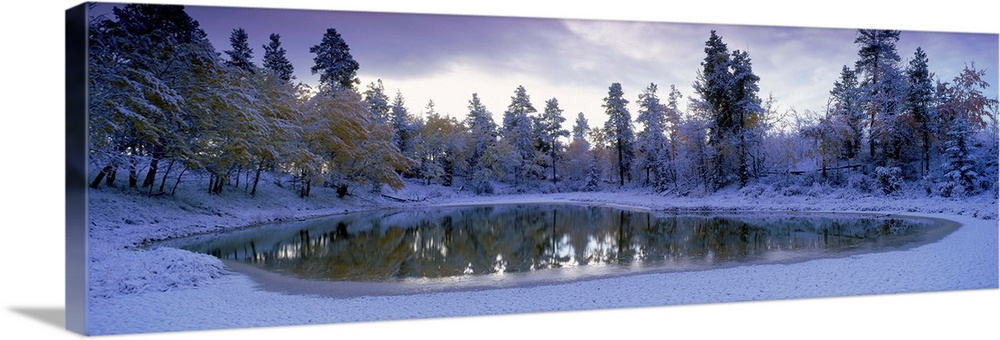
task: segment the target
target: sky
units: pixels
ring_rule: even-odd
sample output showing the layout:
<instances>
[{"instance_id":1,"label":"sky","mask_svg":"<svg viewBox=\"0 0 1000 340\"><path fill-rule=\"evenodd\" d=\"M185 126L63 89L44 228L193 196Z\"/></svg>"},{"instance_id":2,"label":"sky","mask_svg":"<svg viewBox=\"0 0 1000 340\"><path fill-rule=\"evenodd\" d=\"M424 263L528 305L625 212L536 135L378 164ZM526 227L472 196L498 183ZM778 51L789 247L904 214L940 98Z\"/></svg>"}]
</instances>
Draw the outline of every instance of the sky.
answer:
<instances>
[{"instance_id":1,"label":"sky","mask_svg":"<svg viewBox=\"0 0 1000 340\"><path fill-rule=\"evenodd\" d=\"M390 98L400 90L411 113L423 113L429 100L433 100L438 112L461 118L466 116L471 95L476 92L498 122L519 84L525 87L533 105L541 112L547 99L557 98L569 127L577 113L583 112L593 126L600 126L606 119L602 105L611 83L621 82L632 114L638 116L637 97L651 83L658 84L658 95L665 100L672 84L686 97L695 96L692 86L704 56L704 43L714 29L731 50L749 51L754 72L760 77L760 98L775 97L778 112L793 108L799 111L823 112L829 99L829 92L845 64L853 68L859 46L854 43L856 29L677 23L646 21L565 19L457 15L189 6L186 11L200 24L219 53L231 49L228 39L234 28L245 28L258 65L270 33L278 33L299 81L315 87L319 76L310 72L314 55L308 48L318 44L328 27L336 29L350 47L351 54L359 64L360 91L380 78ZM988 71L987 82L994 85L990 90L996 98L998 43L997 34L948 33L905 30L901 35L896 49L904 64L919 45L929 56L931 70L941 81L950 81L970 62Z\"/></svg>"}]
</instances>

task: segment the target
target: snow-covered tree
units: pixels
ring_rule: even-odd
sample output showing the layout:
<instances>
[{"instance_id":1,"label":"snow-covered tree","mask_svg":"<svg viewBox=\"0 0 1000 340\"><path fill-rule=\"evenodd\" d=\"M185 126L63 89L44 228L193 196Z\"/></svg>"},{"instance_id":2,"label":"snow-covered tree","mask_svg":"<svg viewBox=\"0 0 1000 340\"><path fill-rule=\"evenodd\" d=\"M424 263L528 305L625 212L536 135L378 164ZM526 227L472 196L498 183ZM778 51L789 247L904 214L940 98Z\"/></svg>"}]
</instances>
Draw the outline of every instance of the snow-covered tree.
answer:
<instances>
[{"instance_id":1,"label":"snow-covered tree","mask_svg":"<svg viewBox=\"0 0 1000 340\"><path fill-rule=\"evenodd\" d=\"M231 58L225 62L226 65L234 67L250 73L255 73L257 68L253 61L252 49L248 46L248 36L246 32L243 28L235 28L231 34L230 39L231 50L223 51Z\"/></svg>"},{"instance_id":2,"label":"snow-covered tree","mask_svg":"<svg viewBox=\"0 0 1000 340\"><path fill-rule=\"evenodd\" d=\"M902 78L897 64L900 60L895 44L899 40L900 31L890 30L859 29L855 43L860 45L859 58L854 65L859 76L863 97L863 107L868 117L869 155L876 165L896 167L901 155L900 147L903 142L897 138L902 135L894 132L899 123L898 114L901 109Z\"/></svg>"},{"instance_id":3,"label":"snow-covered tree","mask_svg":"<svg viewBox=\"0 0 1000 340\"><path fill-rule=\"evenodd\" d=\"M497 126L493 119L492 115L478 97L478 93L473 93L472 98L469 102L469 112L466 118L465 122L473 138L473 146L469 161L469 164L473 173L481 170L483 166L480 161L487 148L495 142L497 138Z\"/></svg>"},{"instance_id":4,"label":"snow-covered tree","mask_svg":"<svg viewBox=\"0 0 1000 340\"><path fill-rule=\"evenodd\" d=\"M932 82L932 75L928 68L928 58L925 52L918 47L906 70L908 82L908 88L906 100L906 110L911 122L915 125L914 130L920 133L922 171L930 172L931 146L931 137L935 129L933 125L937 120L936 112L932 111L935 87Z\"/></svg>"},{"instance_id":5,"label":"snow-covered tree","mask_svg":"<svg viewBox=\"0 0 1000 340\"><path fill-rule=\"evenodd\" d=\"M391 106L389 120L394 131L393 136L393 140L399 150L405 155L410 155L413 147L412 139L415 129L414 118L409 112L405 105L405 99L398 89ZM430 110L433 111L433 100L429 104Z\"/></svg>"},{"instance_id":6,"label":"snow-covered tree","mask_svg":"<svg viewBox=\"0 0 1000 340\"><path fill-rule=\"evenodd\" d=\"M264 51L263 62L263 68L276 74L281 79L287 82L294 78L293 73L294 68L285 55L286 51L281 45L279 34L272 33L269 37L269 43L263 46Z\"/></svg>"},{"instance_id":7,"label":"snow-covered tree","mask_svg":"<svg viewBox=\"0 0 1000 340\"><path fill-rule=\"evenodd\" d=\"M666 107L662 104L656 93L658 85L651 83L639 96L639 112L635 122L643 125L643 130L638 133L636 139L636 148L641 156L637 165L645 170L645 184L660 188L664 186L669 167L668 160L668 142L665 133L666 127Z\"/></svg>"},{"instance_id":8,"label":"snow-covered tree","mask_svg":"<svg viewBox=\"0 0 1000 340\"><path fill-rule=\"evenodd\" d=\"M353 59L348 45L334 28L328 28L323 37L321 43L310 48L309 52L317 55L314 58L315 65L311 67L312 74L320 73L320 82L321 90L326 89L336 91L343 89L355 89L355 86L360 82L356 77L356 73L360 65Z\"/></svg>"},{"instance_id":9,"label":"snow-covered tree","mask_svg":"<svg viewBox=\"0 0 1000 340\"><path fill-rule=\"evenodd\" d=\"M99 17L90 22L88 62L90 97L88 101L90 125L91 161L107 164L91 183L91 187L97 187L105 177L110 186L120 165L129 168L129 186L137 187L140 165L146 161L148 171L141 185L152 190L161 162L165 159L175 159L192 168L200 167L194 144L201 132L201 119L207 116L207 100L219 95L215 89L197 86L220 76L221 61L197 23L184 10L183 6L131 4L113 8L114 19Z\"/></svg>"},{"instance_id":10,"label":"snow-covered tree","mask_svg":"<svg viewBox=\"0 0 1000 340\"><path fill-rule=\"evenodd\" d=\"M584 116L583 112L579 112L577 116L572 132L573 139L581 139L585 138L588 131L590 129L588 120Z\"/></svg>"},{"instance_id":11,"label":"snow-covered tree","mask_svg":"<svg viewBox=\"0 0 1000 340\"><path fill-rule=\"evenodd\" d=\"M758 83L760 79L752 70L751 61L747 52L738 50L733 52L732 64L733 82L733 87L731 91L730 108L733 112L735 123L732 133L737 153L737 173L740 183L740 187L745 187L751 174L750 163L754 148L760 145L763 132L758 129L761 122L761 115L763 110L761 106L761 100L758 95L759 89Z\"/></svg>"},{"instance_id":12,"label":"snow-covered tree","mask_svg":"<svg viewBox=\"0 0 1000 340\"><path fill-rule=\"evenodd\" d=\"M375 120L376 123L386 125L389 121L389 117L390 107L388 95L385 92L381 79L379 79L375 82L369 83L367 90L363 93L364 97L364 100L369 112Z\"/></svg>"},{"instance_id":13,"label":"snow-covered tree","mask_svg":"<svg viewBox=\"0 0 1000 340\"><path fill-rule=\"evenodd\" d=\"M635 137L630 114L626 106L628 102L624 97L624 94L620 83L613 83L609 88L608 96L604 98L604 107L609 118L604 125L604 129L613 148L616 156L620 187L624 185L626 178L631 182L631 173L634 156L634 149Z\"/></svg>"},{"instance_id":14,"label":"snow-covered tree","mask_svg":"<svg viewBox=\"0 0 1000 340\"><path fill-rule=\"evenodd\" d=\"M989 111L997 107L999 101L995 98L989 98L982 92L990 85L983 79L986 70L976 69L975 64L966 66L953 80L953 84L939 84L939 103L937 110L942 126L946 127L941 138L944 142L944 156L945 186L951 185L950 190L942 190L943 194L948 195L951 189L961 189L968 194L978 192L976 185L981 181L982 174L986 173L977 162L972 141L972 137L976 131L988 127L993 113Z\"/></svg>"},{"instance_id":15,"label":"snow-covered tree","mask_svg":"<svg viewBox=\"0 0 1000 340\"><path fill-rule=\"evenodd\" d=\"M842 158L848 160L854 160L861 154L862 138L864 130L863 123L865 115L862 109L862 100L857 75L854 71L845 65L842 69L839 79L834 84L834 88L829 92L832 98L831 107L833 119L842 122L847 129L844 131L842 151Z\"/></svg>"},{"instance_id":16,"label":"snow-covered tree","mask_svg":"<svg viewBox=\"0 0 1000 340\"><path fill-rule=\"evenodd\" d=\"M546 106L538 122L541 131L541 135L544 144L548 146L548 158L552 173L552 180L554 184L557 180L556 171L557 167L556 163L562 159L563 147L560 137L569 137L569 132L562 128L562 123L566 120L562 115L563 110L559 106L558 101L555 97L546 101Z\"/></svg>"},{"instance_id":17,"label":"snow-covered tree","mask_svg":"<svg viewBox=\"0 0 1000 340\"><path fill-rule=\"evenodd\" d=\"M569 178L573 180L583 180L594 160L594 157L591 152L589 143L586 138L590 130L589 123L581 111L577 116L575 123L572 129L572 138L567 148L565 155L566 160L564 164L562 172Z\"/></svg>"},{"instance_id":18,"label":"snow-covered tree","mask_svg":"<svg viewBox=\"0 0 1000 340\"><path fill-rule=\"evenodd\" d=\"M511 97L511 102L503 116L503 124L500 131L500 137L514 148L516 160L510 174L515 185L521 184L523 180L532 175L537 175L538 170L536 164L536 160L532 119L529 115L538 111L532 105L524 87L519 85L515 91L515 95Z\"/></svg>"},{"instance_id":19,"label":"snow-covered tree","mask_svg":"<svg viewBox=\"0 0 1000 340\"><path fill-rule=\"evenodd\" d=\"M730 71L731 61L727 45L720 38L713 29L704 49L706 54L694 85L694 89L699 96L697 105L712 123L710 130L709 144L713 151L714 156L709 166L712 190L718 189L727 183L726 177L730 171L726 156L734 152L729 142L737 122L731 109L731 92L734 81Z\"/></svg>"}]
</instances>

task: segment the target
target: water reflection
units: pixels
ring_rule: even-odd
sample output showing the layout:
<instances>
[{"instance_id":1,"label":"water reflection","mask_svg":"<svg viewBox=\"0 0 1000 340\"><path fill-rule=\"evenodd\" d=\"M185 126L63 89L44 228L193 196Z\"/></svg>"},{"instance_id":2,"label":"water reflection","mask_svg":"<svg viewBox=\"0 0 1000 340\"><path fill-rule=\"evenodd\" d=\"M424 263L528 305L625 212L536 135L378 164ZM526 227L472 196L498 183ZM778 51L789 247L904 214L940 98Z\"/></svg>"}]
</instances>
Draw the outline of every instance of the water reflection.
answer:
<instances>
[{"instance_id":1,"label":"water reflection","mask_svg":"<svg viewBox=\"0 0 1000 340\"><path fill-rule=\"evenodd\" d=\"M771 255L789 252L824 252L895 246L917 241L931 224L916 220L852 216L768 215L715 217L662 215L602 207L563 205L510 205L367 213L315 221L292 227L279 226L211 236L204 241L182 247L226 259L249 262L266 269L307 278L366 281L379 281L406 278L431 278L531 271L540 269L612 265L632 268L707 265L759 260Z\"/></svg>"}]
</instances>

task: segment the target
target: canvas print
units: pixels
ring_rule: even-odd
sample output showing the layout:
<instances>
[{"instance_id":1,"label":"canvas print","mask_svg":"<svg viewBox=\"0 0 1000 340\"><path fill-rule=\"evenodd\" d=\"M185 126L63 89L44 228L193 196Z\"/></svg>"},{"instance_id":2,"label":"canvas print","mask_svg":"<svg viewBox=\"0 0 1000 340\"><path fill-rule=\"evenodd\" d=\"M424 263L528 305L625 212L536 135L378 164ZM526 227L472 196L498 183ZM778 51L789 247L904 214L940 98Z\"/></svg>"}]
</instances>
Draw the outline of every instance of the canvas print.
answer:
<instances>
[{"instance_id":1,"label":"canvas print","mask_svg":"<svg viewBox=\"0 0 1000 340\"><path fill-rule=\"evenodd\" d=\"M67 12L67 30L68 62L81 67L67 70L67 236L80 241L67 245L67 327L87 335L100 335L567 311L998 288L998 34L848 29L194 6L87 2Z\"/></svg>"}]
</instances>

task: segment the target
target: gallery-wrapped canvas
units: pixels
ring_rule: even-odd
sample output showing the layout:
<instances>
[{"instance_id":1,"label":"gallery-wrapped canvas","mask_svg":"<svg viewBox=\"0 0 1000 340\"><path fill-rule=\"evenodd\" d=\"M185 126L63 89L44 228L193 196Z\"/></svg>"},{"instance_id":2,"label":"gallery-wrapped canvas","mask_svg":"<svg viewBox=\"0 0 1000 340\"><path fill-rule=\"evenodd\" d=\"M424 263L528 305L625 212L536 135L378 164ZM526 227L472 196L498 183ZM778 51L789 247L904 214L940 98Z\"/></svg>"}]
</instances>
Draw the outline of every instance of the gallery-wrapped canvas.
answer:
<instances>
[{"instance_id":1,"label":"gallery-wrapped canvas","mask_svg":"<svg viewBox=\"0 0 1000 340\"><path fill-rule=\"evenodd\" d=\"M81 334L100 335L558 312L998 288L998 34L862 28L857 29L317 10L85 2L66 11L66 327Z\"/></svg>"}]
</instances>

